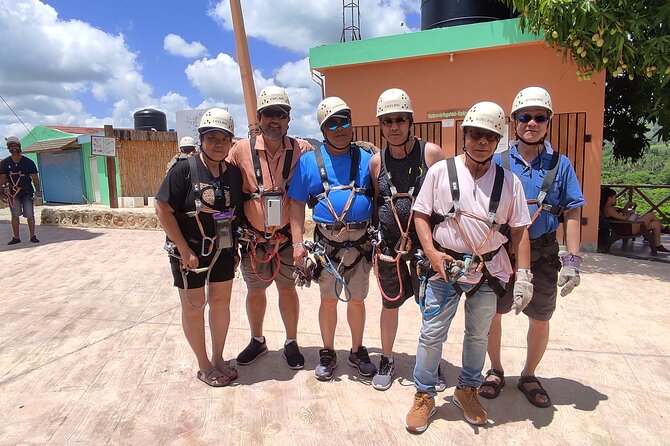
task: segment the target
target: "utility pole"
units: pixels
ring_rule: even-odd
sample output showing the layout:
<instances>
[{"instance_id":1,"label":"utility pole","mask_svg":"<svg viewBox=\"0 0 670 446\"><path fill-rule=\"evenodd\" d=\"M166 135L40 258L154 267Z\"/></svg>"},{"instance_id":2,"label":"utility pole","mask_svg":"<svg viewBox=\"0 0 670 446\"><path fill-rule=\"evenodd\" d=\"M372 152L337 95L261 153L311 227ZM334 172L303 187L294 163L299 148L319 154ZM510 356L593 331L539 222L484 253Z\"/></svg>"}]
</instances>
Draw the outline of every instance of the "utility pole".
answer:
<instances>
[{"instance_id":1,"label":"utility pole","mask_svg":"<svg viewBox=\"0 0 670 446\"><path fill-rule=\"evenodd\" d=\"M240 0L230 0L231 13L235 38L236 54L241 76L242 85L249 128L249 136L260 134L259 125L257 121L256 108L256 95L252 72L242 11Z\"/></svg>"},{"instance_id":2,"label":"utility pole","mask_svg":"<svg viewBox=\"0 0 670 446\"><path fill-rule=\"evenodd\" d=\"M108 182L110 204L110 208L115 209L119 207L118 204L117 188L116 177L116 167L115 165L116 157L106 156L106 167ZM114 138L114 133L112 125L104 125L104 136Z\"/></svg>"}]
</instances>

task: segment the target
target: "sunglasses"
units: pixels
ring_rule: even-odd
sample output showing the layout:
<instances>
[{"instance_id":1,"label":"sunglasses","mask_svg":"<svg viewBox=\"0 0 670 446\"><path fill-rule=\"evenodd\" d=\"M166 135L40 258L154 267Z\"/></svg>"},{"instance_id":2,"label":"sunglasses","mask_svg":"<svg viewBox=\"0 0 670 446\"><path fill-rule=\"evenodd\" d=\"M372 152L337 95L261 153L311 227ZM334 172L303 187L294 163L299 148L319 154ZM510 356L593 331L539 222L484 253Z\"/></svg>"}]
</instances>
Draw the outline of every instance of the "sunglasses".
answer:
<instances>
[{"instance_id":1,"label":"sunglasses","mask_svg":"<svg viewBox=\"0 0 670 446\"><path fill-rule=\"evenodd\" d=\"M381 122L384 126L391 127L394 123L398 125L399 126L404 124L404 123L409 121L409 119L404 117L399 117L395 118L385 118L381 120Z\"/></svg>"},{"instance_id":2,"label":"sunglasses","mask_svg":"<svg viewBox=\"0 0 670 446\"><path fill-rule=\"evenodd\" d=\"M523 123L529 123L533 119L536 123L541 124L548 121L549 119L548 115L544 114L533 115L527 114L523 114L519 116L518 115L518 120Z\"/></svg>"},{"instance_id":3,"label":"sunglasses","mask_svg":"<svg viewBox=\"0 0 670 446\"><path fill-rule=\"evenodd\" d=\"M348 129L351 125L351 120L349 119L342 119L338 121L332 120L328 121L325 125L327 129L331 131L335 131L339 126L343 129Z\"/></svg>"},{"instance_id":4,"label":"sunglasses","mask_svg":"<svg viewBox=\"0 0 670 446\"><path fill-rule=\"evenodd\" d=\"M499 139L501 137L497 133L490 131L483 130L479 129L469 129L468 133L472 139L477 140L481 140L479 139L484 138L489 142L493 142Z\"/></svg>"},{"instance_id":5,"label":"sunglasses","mask_svg":"<svg viewBox=\"0 0 670 446\"><path fill-rule=\"evenodd\" d=\"M181 150L184 153L188 154L192 153L196 150L195 147L185 146L187 147L182 147Z\"/></svg>"},{"instance_id":6,"label":"sunglasses","mask_svg":"<svg viewBox=\"0 0 670 446\"><path fill-rule=\"evenodd\" d=\"M277 118L281 120L287 119L289 115L285 112L281 110L262 110L261 115L267 118Z\"/></svg>"}]
</instances>

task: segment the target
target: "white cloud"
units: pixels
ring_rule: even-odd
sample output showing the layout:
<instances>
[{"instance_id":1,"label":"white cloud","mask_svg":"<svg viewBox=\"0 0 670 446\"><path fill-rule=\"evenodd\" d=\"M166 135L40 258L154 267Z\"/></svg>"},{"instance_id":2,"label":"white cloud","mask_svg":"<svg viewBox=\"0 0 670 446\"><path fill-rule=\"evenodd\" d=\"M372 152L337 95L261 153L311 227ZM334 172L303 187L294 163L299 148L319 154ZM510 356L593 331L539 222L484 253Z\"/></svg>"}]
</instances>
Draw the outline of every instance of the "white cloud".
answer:
<instances>
[{"instance_id":1,"label":"white cloud","mask_svg":"<svg viewBox=\"0 0 670 446\"><path fill-rule=\"evenodd\" d=\"M165 36L163 48L170 54L191 58L206 56L207 51L204 45L197 41L194 41L190 43L186 42L181 36L174 34L169 34Z\"/></svg>"}]
</instances>

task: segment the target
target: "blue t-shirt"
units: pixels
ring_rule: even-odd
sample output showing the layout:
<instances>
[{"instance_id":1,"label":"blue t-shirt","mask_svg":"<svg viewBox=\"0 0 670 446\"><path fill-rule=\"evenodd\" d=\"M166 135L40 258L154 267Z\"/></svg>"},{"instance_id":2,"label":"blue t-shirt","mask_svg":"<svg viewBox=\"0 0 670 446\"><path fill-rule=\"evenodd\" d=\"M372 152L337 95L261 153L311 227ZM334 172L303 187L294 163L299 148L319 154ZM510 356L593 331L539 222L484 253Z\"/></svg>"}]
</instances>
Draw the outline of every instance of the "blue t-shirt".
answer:
<instances>
[{"instance_id":1,"label":"blue t-shirt","mask_svg":"<svg viewBox=\"0 0 670 446\"><path fill-rule=\"evenodd\" d=\"M295 169L289 188L288 195L291 199L302 202L306 202L310 196L315 197L323 192L323 188L314 152L310 151L302 155ZM323 157L329 183L332 186L348 185L350 181L351 151L336 156L330 155L323 145L315 150L320 150ZM343 221L350 222L366 221L372 218L372 197L357 193L354 197ZM360 153L356 186L370 190L371 186L371 178L369 172L369 165L372 154L360 148L356 148ZM320 223L334 223L335 219L326 204L325 199L321 199L315 206L313 210L313 221ZM335 211L338 215L342 212L350 194L350 189L329 191L328 197Z\"/></svg>"},{"instance_id":2,"label":"blue t-shirt","mask_svg":"<svg viewBox=\"0 0 670 446\"><path fill-rule=\"evenodd\" d=\"M527 200L536 199L541 190L544 178L550 166L554 150L546 140L544 150L528 166L519 154L517 149L518 141L511 141L509 150L510 170L521 180ZM557 173L553 184L547 193L544 203L563 206L565 211L584 206L585 202L582 191L572 165L566 156L561 156ZM538 238L547 233L556 231L559 225L558 216L543 210L529 228L529 235L531 240ZM535 214L538 208L537 204L529 204L528 206L531 219ZM496 154L493 159L495 163L502 166L500 154Z\"/></svg>"}]
</instances>

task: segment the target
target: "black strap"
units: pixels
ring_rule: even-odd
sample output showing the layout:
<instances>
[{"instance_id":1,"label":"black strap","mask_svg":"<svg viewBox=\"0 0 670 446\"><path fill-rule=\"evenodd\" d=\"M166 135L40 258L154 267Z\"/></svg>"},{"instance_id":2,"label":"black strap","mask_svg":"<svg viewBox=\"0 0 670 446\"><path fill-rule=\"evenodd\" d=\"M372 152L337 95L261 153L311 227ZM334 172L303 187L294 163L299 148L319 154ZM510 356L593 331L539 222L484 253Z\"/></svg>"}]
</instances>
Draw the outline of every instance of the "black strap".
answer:
<instances>
[{"instance_id":1,"label":"black strap","mask_svg":"<svg viewBox=\"0 0 670 446\"><path fill-rule=\"evenodd\" d=\"M418 166L410 166L413 168L417 167L414 185L409 188L408 193L413 196L417 195L419 191L419 183L421 180L422 175L421 174L422 168L425 162L425 148L426 142L422 140L417 140L419 146L420 154ZM380 156L382 168L385 174L386 180L391 193L391 197L394 197L397 193L397 189L392 180L392 176L386 164L386 154L390 152L385 148L381 150Z\"/></svg>"},{"instance_id":2,"label":"black strap","mask_svg":"<svg viewBox=\"0 0 670 446\"><path fill-rule=\"evenodd\" d=\"M188 160L191 180L193 191L195 197L196 209L197 211L201 201L201 185L199 175L199 170L197 164L197 157L189 157Z\"/></svg>"},{"instance_id":3,"label":"black strap","mask_svg":"<svg viewBox=\"0 0 670 446\"><path fill-rule=\"evenodd\" d=\"M313 197L312 196L308 197L308 207L313 208L318 202L318 195L325 193L330 183L327 174L327 170L325 166L323 155L321 152L321 147L314 149L315 157L323 189L317 196ZM355 182L358 172L360 157L361 156L359 147L352 144L350 148L351 163L350 168L350 183L354 182L354 187L356 187Z\"/></svg>"},{"instance_id":4,"label":"black strap","mask_svg":"<svg viewBox=\"0 0 670 446\"><path fill-rule=\"evenodd\" d=\"M259 154L255 147L256 142L256 138L252 137L250 140L250 147L254 169L254 173L257 181L257 190L254 195L257 197L264 192L264 185L262 171ZM294 138L289 137L290 145L290 149L286 149L285 157L282 172L282 182L281 187L284 191L288 189L287 184L291 166L295 141Z\"/></svg>"},{"instance_id":5,"label":"black strap","mask_svg":"<svg viewBox=\"0 0 670 446\"><path fill-rule=\"evenodd\" d=\"M538 203L541 206L547 193L555 181L560 163L560 153L554 150L550 163L549 168L546 172L541 188L540 192L537 197ZM502 167L511 171L510 153L509 149L500 153Z\"/></svg>"},{"instance_id":6,"label":"black strap","mask_svg":"<svg viewBox=\"0 0 670 446\"><path fill-rule=\"evenodd\" d=\"M460 190L458 178L457 171L455 163L455 156L446 160L451 193L452 201L455 205L459 203L460 197Z\"/></svg>"},{"instance_id":7,"label":"black strap","mask_svg":"<svg viewBox=\"0 0 670 446\"><path fill-rule=\"evenodd\" d=\"M504 169L500 166L496 164L493 164L496 169L493 189L489 205L489 213L493 216L497 211L500 203L504 181Z\"/></svg>"}]
</instances>

